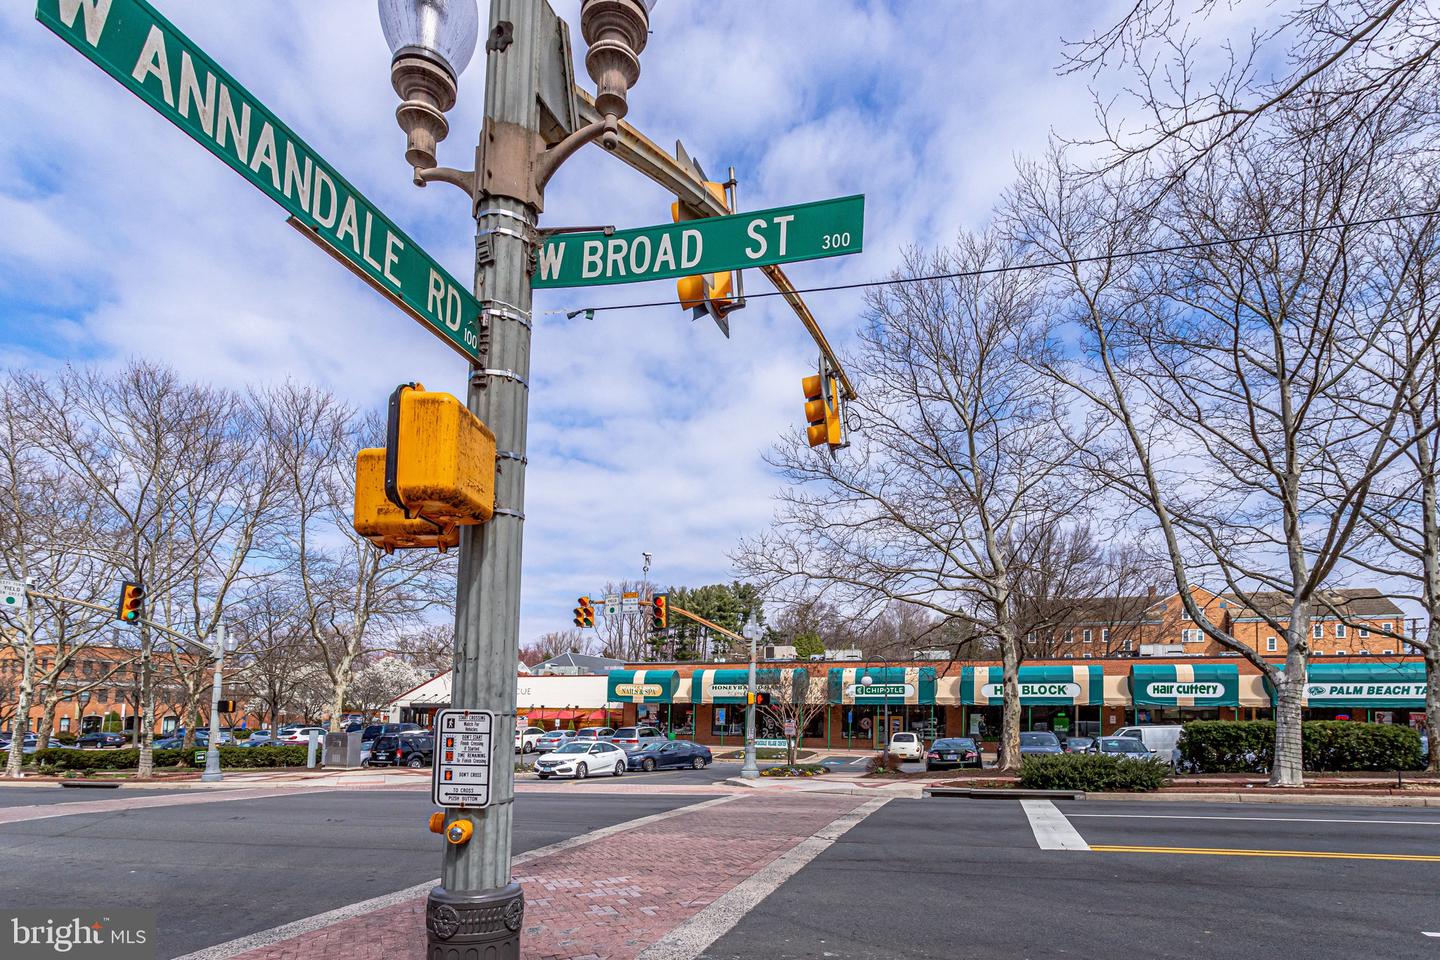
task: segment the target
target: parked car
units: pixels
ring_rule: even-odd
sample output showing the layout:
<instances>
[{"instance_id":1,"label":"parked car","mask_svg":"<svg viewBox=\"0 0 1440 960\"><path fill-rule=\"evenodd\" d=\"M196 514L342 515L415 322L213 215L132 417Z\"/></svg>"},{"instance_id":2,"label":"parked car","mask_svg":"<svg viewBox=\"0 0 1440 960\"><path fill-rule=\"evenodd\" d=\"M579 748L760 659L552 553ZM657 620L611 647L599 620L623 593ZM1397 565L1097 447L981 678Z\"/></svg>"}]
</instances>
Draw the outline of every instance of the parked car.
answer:
<instances>
[{"instance_id":1,"label":"parked car","mask_svg":"<svg viewBox=\"0 0 1440 960\"><path fill-rule=\"evenodd\" d=\"M536 739L535 749L541 753L554 751L572 741L576 735L576 730L551 730Z\"/></svg>"},{"instance_id":2,"label":"parked car","mask_svg":"<svg viewBox=\"0 0 1440 960\"><path fill-rule=\"evenodd\" d=\"M38 734L30 733L24 736L21 749L23 754L35 753L39 746ZM13 737L6 737L0 740L0 751L8 752L13 742ZM53 737L49 737L46 745L51 749L62 748L65 744Z\"/></svg>"},{"instance_id":3,"label":"parked car","mask_svg":"<svg viewBox=\"0 0 1440 960\"><path fill-rule=\"evenodd\" d=\"M426 732L409 732L397 734L385 734L376 738L372 743L368 760L369 766L405 766L416 769L432 766L434 750L434 736Z\"/></svg>"},{"instance_id":4,"label":"parked car","mask_svg":"<svg viewBox=\"0 0 1440 960\"><path fill-rule=\"evenodd\" d=\"M631 770L651 771L668 768L684 768L703 769L713 761L713 755L708 748L689 741L678 740L645 743L627 753L627 768Z\"/></svg>"},{"instance_id":5,"label":"parked car","mask_svg":"<svg viewBox=\"0 0 1440 960\"><path fill-rule=\"evenodd\" d=\"M269 730L255 730L250 733L249 737L242 740L237 741L237 746L246 747L273 746L279 743L273 736Z\"/></svg>"},{"instance_id":6,"label":"parked car","mask_svg":"<svg viewBox=\"0 0 1440 960\"><path fill-rule=\"evenodd\" d=\"M668 742L668 738L664 736L660 730L651 726L636 726L634 727L623 727L616 730L610 738L610 742L628 751L647 742Z\"/></svg>"},{"instance_id":7,"label":"parked car","mask_svg":"<svg viewBox=\"0 0 1440 960\"><path fill-rule=\"evenodd\" d=\"M127 737L119 733L109 732L95 732L82 735L76 740L76 746L82 749L120 747L126 745Z\"/></svg>"},{"instance_id":8,"label":"parked car","mask_svg":"<svg viewBox=\"0 0 1440 960\"><path fill-rule=\"evenodd\" d=\"M362 745L372 742L381 735L388 734L395 734L425 730L421 725L414 723L382 723L380 724L371 724L363 728L361 732Z\"/></svg>"},{"instance_id":9,"label":"parked car","mask_svg":"<svg viewBox=\"0 0 1440 960\"><path fill-rule=\"evenodd\" d=\"M1059 739L1054 733L1046 731L1020 732L1020 752L1022 757L1032 755L1059 754L1063 752Z\"/></svg>"},{"instance_id":10,"label":"parked car","mask_svg":"<svg viewBox=\"0 0 1440 960\"><path fill-rule=\"evenodd\" d=\"M915 733L902 731L892 735L888 748L891 755L897 756L905 760L922 761L925 755L924 744L920 737Z\"/></svg>"},{"instance_id":11,"label":"parked car","mask_svg":"<svg viewBox=\"0 0 1440 960\"><path fill-rule=\"evenodd\" d=\"M1097 738L1087 752L1097 754L1112 755L1127 759L1151 760L1157 757L1139 738L1113 736Z\"/></svg>"},{"instance_id":12,"label":"parked car","mask_svg":"<svg viewBox=\"0 0 1440 960\"><path fill-rule=\"evenodd\" d=\"M305 726L286 729L282 728L279 740L284 743L299 744L308 744L310 732L315 731L322 740L326 732L326 728L317 726Z\"/></svg>"},{"instance_id":13,"label":"parked car","mask_svg":"<svg viewBox=\"0 0 1440 960\"><path fill-rule=\"evenodd\" d=\"M983 768L983 752L979 744L973 738L942 738L934 741L925 756L926 770L939 769L972 767Z\"/></svg>"},{"instance_id":14,"label":"parked car","mask_svg":"<svg viewBox=\"0 0 1440 960\"><path fill-rule=\"evenodd\" d=\"M1181 762L1178 744L1183 732L1183 725L1133 725L1119 729L1111 736L1136 739L1143 742L1150 752L1161 758L1166 759L1177 770Z\"/></svg>"},{"instance_id":15,"label":"parked car","mask_svg":"<svg viewBox=\"0 0 1440 960\"><path fill-rule=\"evenodd\" d=\"M601 740L608 741L616 732L613 728L605 727L587 727L576 730L576 739L586 741L597 741Z\"/></svg>"},{"instance_id":16,"label":"parked car","mask_svg":"<svg viewBox=\"0 0 1440 960\"><path fill-rule=\"evenodd\" d=\"M522 754L536 751L538 742L546 733L543 727L533 726L517 725L515 733L515 750Z\"/></svg>"},{"instance_id":17,"label":"parked car","mask_svg":"<svg viewBox=\"0 0 1440 960\"><path fill-rule=\"evenodd\" d=\"M1073 736L1066 739L1062 744L1062 750L1066 753L1082 753L1087 752L1088 748L1094 743L1094 738L1079 736Z\"/></svg>"},{"instance_id":18,"label":"parked car","mask_svg":"<svg viewBox=\"0 0 1440 960\"><path fill-rule=\"evenodd\" d=\"M611 742L600 741L589 743L571 741L536 761L536 771L540 779L547 779L552 776L571 776L578 780L586 778L590 773L609 773L617 777L623 774L627 768L626 752Z\"/></svg>"}]
</instances>

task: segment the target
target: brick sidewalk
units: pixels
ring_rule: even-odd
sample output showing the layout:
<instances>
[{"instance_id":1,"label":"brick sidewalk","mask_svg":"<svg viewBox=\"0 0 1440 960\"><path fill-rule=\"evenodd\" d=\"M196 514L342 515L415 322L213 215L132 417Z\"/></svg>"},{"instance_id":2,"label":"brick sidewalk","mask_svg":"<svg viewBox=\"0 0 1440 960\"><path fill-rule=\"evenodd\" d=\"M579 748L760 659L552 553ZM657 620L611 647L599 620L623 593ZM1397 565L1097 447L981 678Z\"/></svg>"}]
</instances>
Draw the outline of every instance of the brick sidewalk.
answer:
<instances>
[{"instance_id":1,"label":"brick sidewalk","mask_svg":"<svg viewBox=\"0 0 1440 960\"><path fill-rule=\"evenodd\" d=\"M812 794L742 796L728 803L689 812L518 865L514 876L524 885L526 898L524 956L530 960L629 960L747 878L837 818L867 802L865 797ZM286 940L234 955L233 960L424 960L424 896L419 897Z\"/></svg>"}]
</instances>

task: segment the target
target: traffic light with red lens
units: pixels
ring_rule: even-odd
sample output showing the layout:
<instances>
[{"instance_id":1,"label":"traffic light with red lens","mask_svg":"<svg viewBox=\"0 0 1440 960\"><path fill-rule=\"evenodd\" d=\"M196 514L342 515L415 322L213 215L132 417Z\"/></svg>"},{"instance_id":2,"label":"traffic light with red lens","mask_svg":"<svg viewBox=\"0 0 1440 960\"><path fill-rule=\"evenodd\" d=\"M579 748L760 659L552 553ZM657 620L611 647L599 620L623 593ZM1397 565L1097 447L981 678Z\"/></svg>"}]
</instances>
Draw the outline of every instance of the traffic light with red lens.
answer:
<instances>
[{"instance_id":1,"label":"traffic light with red lens","mask_svg":"<svg viewBox=\"0 0 1440 960\"><path fill-rule=\"evenodd\" d=\"M134 623L140 620L143 614L143 604L146 591L141 583L126 581L123 584L115 619L125 623Z\"/></svg>"},{"instance_id":2,"label":"traffic light with red lens","mask_svg":"<svg viewBox=\"0 0 1440 960\"><path fill-rule=\"evenodd\" d=\"M652 600L651 621L651 631L661 631L668 628L668 593L655 594Z\"/></svg>"}]
</instances>

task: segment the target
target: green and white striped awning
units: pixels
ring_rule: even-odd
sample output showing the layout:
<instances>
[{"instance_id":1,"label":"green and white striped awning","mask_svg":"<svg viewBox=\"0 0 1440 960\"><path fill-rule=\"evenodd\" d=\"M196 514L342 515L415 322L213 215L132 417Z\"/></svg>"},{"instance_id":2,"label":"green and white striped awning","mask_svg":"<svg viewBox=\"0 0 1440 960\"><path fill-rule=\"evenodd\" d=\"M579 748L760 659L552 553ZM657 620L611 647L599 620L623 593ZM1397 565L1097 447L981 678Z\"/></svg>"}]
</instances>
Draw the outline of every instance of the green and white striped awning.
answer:
<instances>
[{"instance_id":1,"label":"green and white striped awning","mask_svg":"<svg viewBox=\"0 0 1440 960\"><path fill-rule=\"evenodd\" d=\"M1424 664L1419 662L1363 663L1345 664L1312 662L1308 668L1305 690L1306 706L1313 708L1352 708L1356 707L1379 708L1416 709L1425 707L1426 676Z\"/></svg>"},{"instance_id":2,"label":"green and white striped awning","mask_svg":"<svg viewBox=\"0 0 1440 960\"><path fill-rule=\"evenodd\" d=\"M828 673L827 701L831 703L869 705L934 704L936 693L936 672L934 667L860 667L856 668L831 668ZM871 679L869 685L862 682L867 678Z\"/></svg>"},{"instance_id":3,"label":"green and white striped awning","mask_svg":"<svg viewBox=\"0 0 1440 960\"><path fill-rule=\"evenodd\" d=\"M608 698L609 702L664 703L673 702L679 685L679 673L674 670L615 670L610 673L608 683Z\"/></svg>"},{"instance_id":4,"label":"green and white striped awning","mask_svg":"<svg viewBox=\"0 0 1440 960\"><path fill-rule=\"evenodd\" d=\"M1130 680L1132 701L1137 706L1203 707L1240 706L1240 681L1238 664L1134 664L1131 670Z\"/></svg>"},{"instance_id":5,"label":"green and white striped awning","mask_svg":"<svg viewBox=\"0 0 1440 960\"><path fill-rule=\"evenodd\" d=\"M748 668L729 668L725 669L699 669L691 675L691 702L698 704L747 704ZM756 671L757 689L770 689L781 683L782 671L777 668L761 668Z\"/></svg>"},{"instance_id":6,"label":"green and white striped awning","mask_svg":"<svg viewBox=\"0 0 1440 960\"><path fill-rule=\"evenodd\" d=\"M1098 665L1080 666L1022 666L1018 669L1021 705L1101 705L1104 701L1103 667ZM960 698L962 704L985 705L999 705L1003 703L1003 667L962 667Z\"/></svg>"}]
</instances>

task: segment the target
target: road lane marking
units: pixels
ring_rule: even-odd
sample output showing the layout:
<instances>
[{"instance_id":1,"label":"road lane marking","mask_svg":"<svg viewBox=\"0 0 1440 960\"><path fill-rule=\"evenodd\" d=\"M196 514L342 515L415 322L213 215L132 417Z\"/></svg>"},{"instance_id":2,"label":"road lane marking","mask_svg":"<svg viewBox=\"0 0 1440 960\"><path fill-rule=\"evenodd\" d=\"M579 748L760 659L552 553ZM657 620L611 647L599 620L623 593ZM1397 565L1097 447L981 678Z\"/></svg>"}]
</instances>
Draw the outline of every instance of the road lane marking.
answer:
<instances>
[{"instance_id":1,"label":"road lane marking","mask_svg":"<svg viewBox=\"0 0 1440 960\"><path fill-rule=\"evenodd\" d=\"M1097 845L1088 848L1095 852L1135 853L1253 857L1372 860L1408 862L1429 862L1440 863L1440 855L1418 855L1288 850L1201 848L1146 846Z\"/></svg>"},{"instance_id":2,"label":"road lane marking","mask_svg":"<svg viewBox=\"0 0 1440 960\"><path fill-rule=\"evenodd\" d=\"M174 959L179 960L223 960L254 949L287 940L339 922L427 895L441 881L437 878L387 894L362 901L198 950ZM590 843L623 832L735 800L740 795L728 795L611 825L512 856L512 868L534 860Z\"/></svg>"},{"instance_id":3,"label":"road lane marking","mask_svg":"<svg viewBox=\"0 0 1440 960\"><path fill-rule=\"evenodd\" d=\"M1040 849L1045 850L1074 850L1083 851L1091 848L1062 812L1050 800L1022 800L1021 803Z\"/></svg>"},{"instance_id":4,"label":"road lane marking","mask_svg":"<svg viewBox=\"0 0 1440 960\"><path fill-rule=\"evenodd\" d=\"M1422 931L1423 935L1428 937L1435 938L1440 938L1440 932L1430 932Z\"/></svg>"},{"instance_id":5,"label":"road lane marking","mask_svg":"<svg viewBox=\"0 0 1440 960\"><path fill-rule=\"evenodd\" d=\"M673 929L638 955L635 960L691 960L699 956L784 883L847 832L889 801L891 797L880 797L866 802L848 813L842 815L718 898L693 917Z\"/></svg>"},{"instance_id":6,"label":"road lane marking","mask_svg":"<svg viewBox=\"0 0 1440 960\"><path fill-rule=\"evenodd\" d=\"M1427 825L1440 825L1440 821L1397 819L1302 818L1258 817L1207 815L1107 814L1093 813L1068 813L1067 817L1074 818L1163 819L1174 820L1223 820L1273 822L1365 824Z\"/></svg>"}]
</instances>

